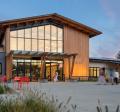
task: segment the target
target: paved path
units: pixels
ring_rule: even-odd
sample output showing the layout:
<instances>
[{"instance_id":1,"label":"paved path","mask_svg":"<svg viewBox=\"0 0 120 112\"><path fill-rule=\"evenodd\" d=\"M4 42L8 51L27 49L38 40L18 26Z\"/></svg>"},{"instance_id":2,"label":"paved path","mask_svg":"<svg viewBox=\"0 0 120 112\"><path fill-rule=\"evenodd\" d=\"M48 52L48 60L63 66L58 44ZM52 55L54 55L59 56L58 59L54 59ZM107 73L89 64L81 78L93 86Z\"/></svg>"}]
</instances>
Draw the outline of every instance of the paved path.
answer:
<instances>
[{"instance_id":1,"label":"paved path","mask_svg":"<svg viewBox=\"0 0 120 112\"><path fill-rule=\"evenodd\" d=\"M55 82L41 83L36 83L32 82L34 83L30 83L30 87L33 89L37 89L43 92L46 92L49 97L49 95L51 96L53 95L59 99L59 101L66 101L70 95L72 98L70 103L78 105L79 112L97 112L96 109L96 107L98 103L98 99L100 99L102 105L108 105L110 109L114 111L115 110L117 105L119 104L120 106L120 85L97 85L96 83L90 82L59 82L53 83ZM112 112L111 110L110 112Z\"/></svg>"}]
</instances>

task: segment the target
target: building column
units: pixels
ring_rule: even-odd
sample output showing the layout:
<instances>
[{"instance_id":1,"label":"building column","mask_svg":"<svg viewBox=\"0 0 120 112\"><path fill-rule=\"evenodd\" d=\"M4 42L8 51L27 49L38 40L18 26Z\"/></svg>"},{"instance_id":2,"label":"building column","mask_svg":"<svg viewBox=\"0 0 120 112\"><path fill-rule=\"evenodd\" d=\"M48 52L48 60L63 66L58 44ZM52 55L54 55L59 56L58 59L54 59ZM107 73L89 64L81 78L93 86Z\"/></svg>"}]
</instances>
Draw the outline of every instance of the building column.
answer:
<instances>
[{"instance_id":1,"label":"building column","mask_svg":"<svg viewBox=\"0 0 120 112\"><path fill-rule=\"evenodd\" d=\"M72 62L70 74L70 77L72 77L74 68L75 60L76 56L73 56L72 58Z\"/></svg>"},{"instance_id":2,"label":"building column","mask_svg":"<svg viewBox=\"0 0 120 112\"><path fill-rule=\"evenodd\" d=\"M71 79L71 74L70 76L71 70L71 61L69 56L68 61L68 66L69 70L68 68L69 72L68 71L69 74L69 79Z\"/></svg>"},{"instance_id":3,"label":"building column","mask_svg":"<svg viewBox=\"0 0 120 112\"><path fill-rule=\"evenodd\" d=\"M10 54L6 56L6 75L8 80L12 78L12 71L13 67L12 63L13 59L11 52Z\"/></svg>"},{"instance_id":4,"label":"building column","mask_svg":"<svg viewBox=\"0 0 120 112\"><path fill-rule=\"evenodd\" d=\"M45 73L45 57L43 57L45 56L41 57L41 79L45 79L46 78Z\"/></svg>"}]
</instances>

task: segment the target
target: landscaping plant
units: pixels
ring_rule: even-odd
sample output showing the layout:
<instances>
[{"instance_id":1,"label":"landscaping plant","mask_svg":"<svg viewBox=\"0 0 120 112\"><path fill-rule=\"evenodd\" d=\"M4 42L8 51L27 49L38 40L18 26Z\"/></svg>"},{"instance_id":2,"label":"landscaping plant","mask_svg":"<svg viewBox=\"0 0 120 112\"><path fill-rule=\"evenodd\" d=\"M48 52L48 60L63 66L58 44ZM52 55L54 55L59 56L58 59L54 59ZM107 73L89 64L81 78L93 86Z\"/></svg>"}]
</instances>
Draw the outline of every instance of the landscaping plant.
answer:
<instances>
[{"instance_id":1,"label":"landscaping plant","mask_svg":"<svg viewBox=\"0 0 120 112\"><path fill-rule=\"evenodd\" d=\"M106 104L104 107L104 110L101 105L100 100L98 100L97 112L111 112ZM114 112L120 112L120 110L119 107L120 109L119 105L118 105Z\"/></svg>"},{"instance_id":2,"label":"landscaping plant","mask_svg":"<svg viewBox=\"0 0 120 112\"><path fill-rule=\"evenodd\" d=\"M70 102L71 98L70 96L66 102L59 102L58 99L54 98L54 97L53 95L50 99L46 94L47 93L42 93L35 91L33 92L32 90L26 91L24 90L22 95L18 95L18 97L10 97L10 100L8 97L4 98L0 98L0 112L76 112L76 110L77 106L71 104L71 109L67 107Z\"/></svg>"}]
</instances>

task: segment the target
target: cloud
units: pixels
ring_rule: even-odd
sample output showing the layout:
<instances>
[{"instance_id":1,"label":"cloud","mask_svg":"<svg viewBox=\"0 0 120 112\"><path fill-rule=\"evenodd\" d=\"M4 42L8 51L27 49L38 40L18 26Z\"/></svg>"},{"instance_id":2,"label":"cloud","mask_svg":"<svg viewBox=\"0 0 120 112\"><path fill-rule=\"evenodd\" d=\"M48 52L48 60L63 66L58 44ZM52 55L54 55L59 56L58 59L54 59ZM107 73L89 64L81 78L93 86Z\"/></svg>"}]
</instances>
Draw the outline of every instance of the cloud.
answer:
<instances>
[{"instance_id":1,"label":"cloud","mask_svg":"<svg viewBox=\"0 0 120 112\"><path fill-rule=\"evenodd\" d=\"M93 57L97 57L95 56L100 57L107 57L114 58L116 54L120 49L120 22L119 24L120 16L120 12L119 14L120 6L119 8L120 1L106 0L100 0L101 7L103 11L103 15L107 16L106 17L106 24L103 26L101 26L103 31L103 35L101 35L100 40L98 37L97 42L98 40L99 44L97 44L96 48L91 47L93 48L93 49L91 53L93 53L92 56L95 54L98 54ZM93 44L94 40L93 42L90 43Z\"/></svg>"},{"instance_id":2,"label":"cloud","mask_svg":"<svg viewBox=\"0 0 120 112\"><path fill-rule=\"evenodd\" d=\"M120 9L120 1L118 0L100 0L101 8L102 6L103 11L110 20L116 22L117 23L119 21L120 17L120 11L119 13Z\"/></svg>"}]
</instances>

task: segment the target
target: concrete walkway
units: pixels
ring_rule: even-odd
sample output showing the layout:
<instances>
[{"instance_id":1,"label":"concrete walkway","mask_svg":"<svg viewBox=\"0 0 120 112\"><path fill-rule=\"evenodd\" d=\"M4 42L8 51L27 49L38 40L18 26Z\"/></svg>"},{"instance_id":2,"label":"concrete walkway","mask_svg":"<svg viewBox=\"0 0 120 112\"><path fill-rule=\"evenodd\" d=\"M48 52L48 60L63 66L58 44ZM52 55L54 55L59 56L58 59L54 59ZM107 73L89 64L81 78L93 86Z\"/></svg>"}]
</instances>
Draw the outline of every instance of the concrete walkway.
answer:
<instances>
[{"instance_id":1,"label":"concrete walkway","mask_svg":"<svg viewBox=\"0 0 120 112\"><path fill-rule=\"evenodd\" d=\"M96 83L90 82L56 82L40 83L36 83L32 82L31 84L30 82L30 88L34 90L36 90L47 93L48 96L50 96L54 95L60 101L66 101L70 95L72 98L70 102L70 104L76 104L78 107L79 112L97 112L96 107L98 104L98 99L100 99L101 103L103 106L104 108L104 105L108 105L108 106L111 111L109 112L115 111L116 108L119 103L120 106L120 85L97 85Z\"/></svg>"}]
</instances>

